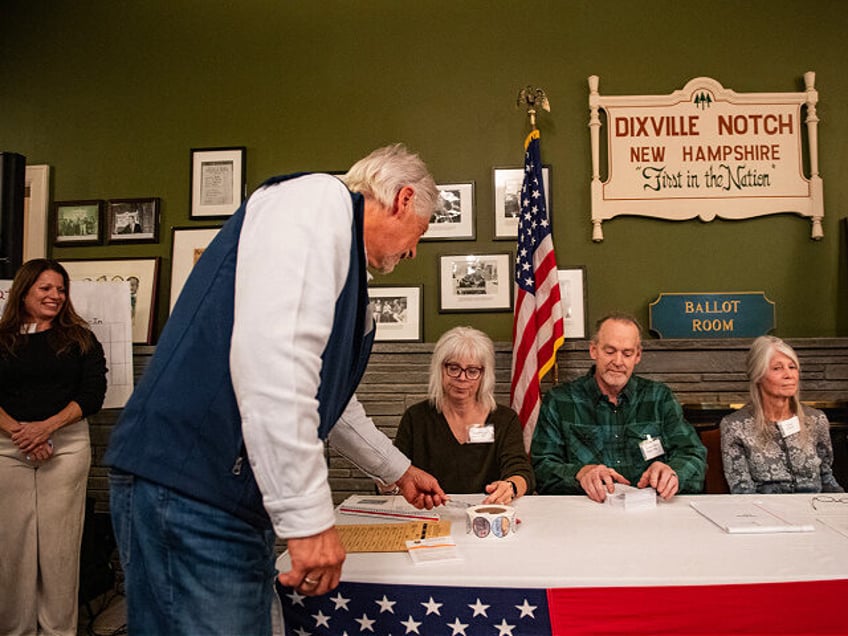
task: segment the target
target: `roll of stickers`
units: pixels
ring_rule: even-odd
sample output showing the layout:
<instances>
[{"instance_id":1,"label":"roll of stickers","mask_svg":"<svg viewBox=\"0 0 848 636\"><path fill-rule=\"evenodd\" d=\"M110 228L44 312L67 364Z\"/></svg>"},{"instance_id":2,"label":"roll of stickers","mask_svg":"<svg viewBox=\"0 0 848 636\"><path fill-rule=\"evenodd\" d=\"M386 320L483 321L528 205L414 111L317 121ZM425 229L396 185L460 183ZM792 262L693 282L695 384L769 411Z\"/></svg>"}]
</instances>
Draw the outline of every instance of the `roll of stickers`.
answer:
<instances>
[{"instance_id":1,"label":"roll of stickers","mask_svg":"<svg viewBox=\"0 0 848 636\"><path fill-rule=\"evenodd\" d=\"M508 536L516 531L515 509L508 506L485 504L471 507L467 509L466 526L466 532L482 539L500 539Z\"/></svg>"}]
</instances>

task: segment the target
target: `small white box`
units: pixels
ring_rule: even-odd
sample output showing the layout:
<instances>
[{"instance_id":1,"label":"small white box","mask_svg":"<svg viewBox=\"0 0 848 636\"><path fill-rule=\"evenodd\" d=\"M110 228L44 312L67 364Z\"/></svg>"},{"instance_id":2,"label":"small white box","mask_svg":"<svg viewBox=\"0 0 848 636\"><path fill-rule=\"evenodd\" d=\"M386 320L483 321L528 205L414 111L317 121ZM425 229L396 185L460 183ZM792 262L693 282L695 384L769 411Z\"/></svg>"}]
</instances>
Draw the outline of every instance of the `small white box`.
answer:
<instances>
[{"instance_id":1,"label":"small white box","mask_svg":"<svg viewBox=\"0 0 848 636\"><path fill-rule=\"evenodd\" d=\"M649 487L641 489L618 483L615 486L615 492L611 494L607 494L606 503L614 507L623 508L625 512L629 512L652 509L656 508L656 489Z\"/></svg>"}]
</instances>

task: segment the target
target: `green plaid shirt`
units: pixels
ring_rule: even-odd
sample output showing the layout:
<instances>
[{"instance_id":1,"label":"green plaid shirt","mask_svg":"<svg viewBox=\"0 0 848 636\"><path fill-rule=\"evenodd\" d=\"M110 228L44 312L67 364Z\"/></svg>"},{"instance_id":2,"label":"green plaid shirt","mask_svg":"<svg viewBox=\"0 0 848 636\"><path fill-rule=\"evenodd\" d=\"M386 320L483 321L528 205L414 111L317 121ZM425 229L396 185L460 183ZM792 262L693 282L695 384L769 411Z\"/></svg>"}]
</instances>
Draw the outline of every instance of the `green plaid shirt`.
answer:
<instances>
[{"instance_id":1,"label":"green plaid shirt","mask_svg":"<svg viewBox=\"0 0 848 636\"><path fill-rule=\"evenodd\" d=\"M618 471L635 486L643 473L653 461L661 461L669 465L677 472L681 493L698 493L702 491L706 467L706 451L693 427L685 420L680 406L666 385L633 375L618 397L618 404L612 404L600 390L594 377L594 366L588 374L572 382L554 387L544 396L532 441L531 454L539 494L584 494L575 474L586 464L603 464ZM639 445L648 435L661 440L664 454L647 461L643 459Z\"/></svg>"}]
</instances>

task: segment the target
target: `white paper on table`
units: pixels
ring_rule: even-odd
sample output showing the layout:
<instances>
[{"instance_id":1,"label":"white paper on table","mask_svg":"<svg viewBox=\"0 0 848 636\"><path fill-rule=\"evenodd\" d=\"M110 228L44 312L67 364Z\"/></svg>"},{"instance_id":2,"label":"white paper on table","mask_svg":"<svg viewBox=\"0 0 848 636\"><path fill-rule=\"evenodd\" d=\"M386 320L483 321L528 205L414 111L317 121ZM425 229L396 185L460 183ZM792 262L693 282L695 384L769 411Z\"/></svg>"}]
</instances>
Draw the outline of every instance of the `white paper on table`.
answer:
<instances>
[{"instance_id":1,"label":"white paper on table","mask_svg":"<svg viewBox=\"0 0 848 636\"><path fill-rule=\"evenodd\" d=\"M769 509L759 501L743 502L725 502L704 501L690 503L691 507L728 533L768 533L791 532L811 532L816 529L812 524L791 522Z\"/></svg>"},{"instance_id":2,"label":"white paper on table","mask_svg":"<svg viewBox=\"0 0 848 636\"><path fill-rule=\"evenodd\" d=\"M462 560L455 542L451 536L442 536L406 541L407 550L413 562L417 565L425 563L429 563Z\"/></svg>"},{"instance_id":3,"label":"white paper on table","mask_svg":"<svg viewBox=\"0 0 848 636\"><path fill-rule=\"evenodd\" d=\"M848 518L844 517L817 517L818 521L829 527L848 538Z\"/></svg>"}]
</instances>

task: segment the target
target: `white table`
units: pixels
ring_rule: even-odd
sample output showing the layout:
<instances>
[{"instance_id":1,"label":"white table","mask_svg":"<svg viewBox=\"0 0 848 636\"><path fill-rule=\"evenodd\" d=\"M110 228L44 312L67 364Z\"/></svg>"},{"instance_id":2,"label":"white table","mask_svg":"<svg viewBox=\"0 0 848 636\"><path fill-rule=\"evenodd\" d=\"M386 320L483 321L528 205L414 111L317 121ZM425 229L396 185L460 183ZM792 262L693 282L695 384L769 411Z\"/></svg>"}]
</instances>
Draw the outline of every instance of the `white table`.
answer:
<instances>
[{"instance_id":1,"label":"white table","mask_svg":"<svg viewBox=\"0 0 848 636\"><path fill-rule=\"evenodd\" d=\"M641 609L641 614L656 613L658 630L665 610L657 609L670 603L693 603L709 612L689 611L694 620L713 620L724 610L726 622L711 625L740 626L739 612L748 614L744 624L766 626L757 622L778 617L783 628L794 615L800 627L814 626L803 617L810 612L819 630L828 631L837 610L828 601L838 596L848 599L848 503L820 503L815 511L811 504L812 495L773 495L765 496L702 495L676 497L670 502L658 502L655 510L628 512L581 497L523 497L515 505L521 523L517 533L504 539L480 539L465 533L465 512L458 509L446 508L441 517L452 521L452 532L463 561L415 566L406 553L348 554L343 571L342 581L378 584L388 590L400 586L447 586L485 588L519 588L557 590L571 598L570 616L585 606L588 620L602 618L618 611L635 616L645 598L659 601ZM688 505L697 501L758 501L789 519L814 524L814 532L749 535L727 534ZM780 606L781 594L803 603L804 607ZM339 523L369 522L363 517L339 515ZM745 595L737 609L726 607L743 590ZM705 599L713 594L723 607L712 607ZM768 604L761 607L745 607L758 597ZM286 554L277 562L281 571L288 569ZM480 497L456 497L479 504ZM680 608L671 608L675 620L680 620ZM553 633L579 633L578 624L572 629ZM609 628L627 631L619 621ZM848 618L839 627L848 632ZM600 611L594 601L607 605ZM748 587L726 587L743 583Z\"/></svg>"}]
</instances>

